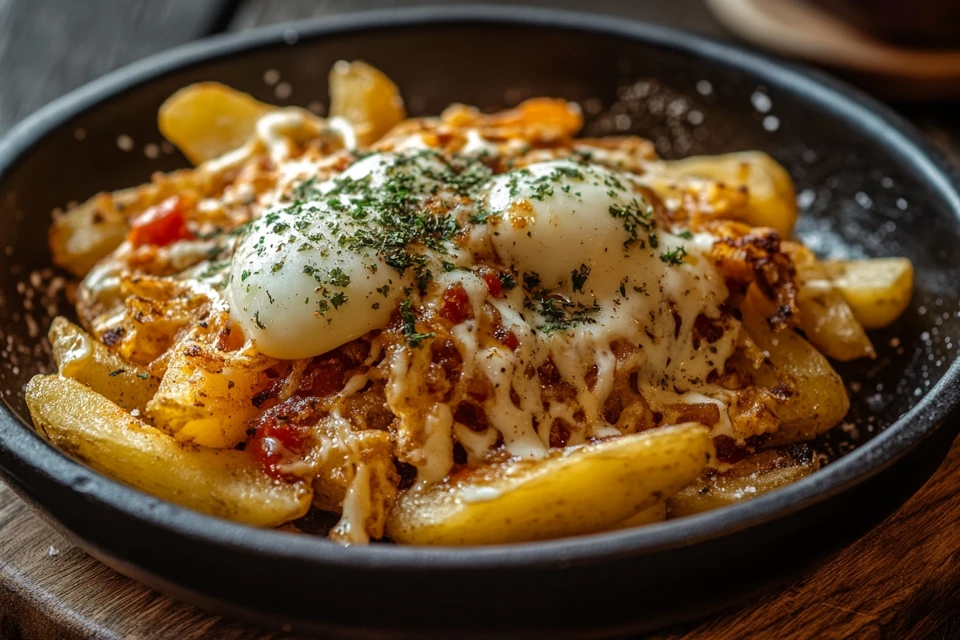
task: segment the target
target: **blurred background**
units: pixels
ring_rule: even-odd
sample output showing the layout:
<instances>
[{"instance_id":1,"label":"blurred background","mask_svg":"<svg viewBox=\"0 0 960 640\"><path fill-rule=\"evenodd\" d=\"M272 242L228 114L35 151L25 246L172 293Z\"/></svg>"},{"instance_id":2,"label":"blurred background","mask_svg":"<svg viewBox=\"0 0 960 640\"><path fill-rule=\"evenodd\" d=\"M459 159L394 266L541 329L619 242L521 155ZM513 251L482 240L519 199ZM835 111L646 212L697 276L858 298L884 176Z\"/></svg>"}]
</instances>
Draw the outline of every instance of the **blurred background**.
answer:
<instances>
[{"instance_id":1,"label":"blurred background","mask_svg":"<svg viewBox=\"0 0 960 640\"><path fill-rule=\"evenodd\" d=\"M960 0L513 0L509 3L595 12L663 24L750 46L783 57L801 60L844 77L892 105L918 126L960 166L960 121L955 112L960 94ZM157 52L213 34L240 31L300 18L321 18L352 11L424 4L467 4L466 0L155 0L0 0L0 134L46 103L110 71ZM960 637L960 618L958 614L931 637L943 639ZM487 2L509 12L505 2Z\"/></svg>"},{"instance_id":2,"label":"blurred background","mask_svg":"<svg viewBox=\"0 0 960 640\"><path fill-rule=\"evenodd\" d=\"M960 140L960 119L953 117L954 102L960 95L960 0L515 0L511 3L599 12L659 23L730 40L828 68L890 102L922 128L941 147L960 163L956 140ZM151 54L211 34L243 30L299 18L328 16L356 10L425 4L467 4L466 0L255 0L0 0L0 134L47 102L111 70ZM500 1L484 4L507 5Z\"/></svg>"}]
</instances>

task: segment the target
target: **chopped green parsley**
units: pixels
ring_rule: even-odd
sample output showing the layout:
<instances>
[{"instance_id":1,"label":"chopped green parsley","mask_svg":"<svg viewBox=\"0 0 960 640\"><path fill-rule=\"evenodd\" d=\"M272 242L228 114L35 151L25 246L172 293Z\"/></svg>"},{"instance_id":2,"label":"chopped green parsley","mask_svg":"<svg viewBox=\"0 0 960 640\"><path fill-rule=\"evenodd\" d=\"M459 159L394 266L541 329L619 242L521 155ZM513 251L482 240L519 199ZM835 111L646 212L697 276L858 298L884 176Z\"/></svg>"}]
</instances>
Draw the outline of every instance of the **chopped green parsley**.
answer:
<instances>
[{"instance_id":1,"label":"chopped green parsley","mask_svg":"<svg viewBox=\"0 0 960 640\"><path fill-rule=\"evenodd\" d=\"M625 248L637 242L642 248L645 242L639 236L641 232L648 232L647 240L655 247L657 242L654 232L655 222L652 216L654 208L644 200L633 198L631 202L625 205L613 204L608 209L611 216L621 220L624 228L630 236L624 244Z\"/></svg>"},{"instance_id":2,"label":"chopped green parsley","mask_svg":"<svg viewBox=\"0 0 960 640\"><path fill-rule=\"evenodd\" d=\"M587 265L581 264L578 270L571 271L571 277L572 287L575 292L581 292L589 276L591 269Z\"/></svg>"},{"instance_id":3,"label":"chopped green parsley","mask_svg":"<svg viewBox=\"0 0 960 640\"><path fill-rule=\"evenodd\" d=\"M687 253L683 246L678 246L676 249L662 253L660 256L661 261L672 266L678 266L682 264Z\"/></svg>"},{"instance_id":4,"label":"chopped green parsley","mask_svg":"<svg viewBox=\"0 0 960 640\"><path fill-rule=\"evenodd\" d=\"M416 348L423 340L435 337L433 333L418 333L416 330L416 316L411 309L412 305L412 301L408 299L402 302L400 307L403 323L401 330L407 341L410 346Z\"/></svg>"}]
</instances>

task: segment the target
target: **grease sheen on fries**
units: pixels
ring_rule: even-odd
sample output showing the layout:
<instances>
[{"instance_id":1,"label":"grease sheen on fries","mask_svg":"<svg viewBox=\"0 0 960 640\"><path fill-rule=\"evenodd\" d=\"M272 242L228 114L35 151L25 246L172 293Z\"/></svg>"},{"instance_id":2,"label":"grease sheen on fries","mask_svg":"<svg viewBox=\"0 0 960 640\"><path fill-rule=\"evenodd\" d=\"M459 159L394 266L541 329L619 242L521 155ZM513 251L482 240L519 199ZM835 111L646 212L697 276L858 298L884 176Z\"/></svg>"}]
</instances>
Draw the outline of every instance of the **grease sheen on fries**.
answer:
<instances>
[{"instance_id":1,"label":"grease sheen on fries","mask_svg":"<svg viewBox=\"0 0 960 640\"><path fill-rule=\"evenodd\" d=\"M37 429L56 446L110 477L177 504L252 525L291 528L312 509L340 517L327 535L343 544L387 540L402 544L483 545L531 541L635 527L737 503L804 477L817 468L806 442L838 425L850 407L845 385L831 363L875 356L866 330L887 326L908 308L913 269L903 258L823 262L792 236L798 212L790 174L771 156L755 150L661 161L652 143L639 137L575 138L585 121L577 103L540 96L495 113L455 103L434 117L407 118L399 87L368 63L340 61L329 72L329 118L299 107L275 107L215 81L186 86L164 102L157 120L163 133L195 166L110 194L101 194L56 216L49 234L54 261L82 279L76 292L79 326L59 317L49 331L59 375L34 377L25 392Z\"/></svg>"},{"instance_id":2,"label":"grease sheen on fries","mask_svg":"<svg viewBox=\"0 0 960 640\"><path fill-rule=\"evenodd\" d=\"M158 497L216 516L258 526L276 526L305 514L310 504L311 490L302 483L280 483L264 476L249 457L238 451L195 448L179 444L172 438L142 422L79 382L57 375L35 377L26 388L27 402L38 428L54 444L99 471Z\"/></svg>"}]
</instances>

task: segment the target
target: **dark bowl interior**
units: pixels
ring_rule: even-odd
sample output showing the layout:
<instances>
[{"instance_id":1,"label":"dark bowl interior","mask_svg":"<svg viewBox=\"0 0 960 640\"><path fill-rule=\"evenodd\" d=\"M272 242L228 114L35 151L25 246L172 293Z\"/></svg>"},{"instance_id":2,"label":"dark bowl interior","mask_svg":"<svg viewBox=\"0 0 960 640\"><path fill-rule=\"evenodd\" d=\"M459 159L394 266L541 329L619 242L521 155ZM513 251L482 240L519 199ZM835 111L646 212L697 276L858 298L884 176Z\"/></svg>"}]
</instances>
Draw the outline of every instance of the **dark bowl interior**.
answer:
<instances>
[{"instance_id":1,"label":"dark bowl interior","mask_svg":"<svg viewBox=\"0 0 960 640\"><path fill-rule=\"evenodd\" d=\"M518 11L496 19L483 9L412 11L291 26L194 46L127 69L51 106L12 134L0 151L0 393L13 418L0 414L0 462L13 486L102 557L139 578L213 606L256 607L252 596L232 596L223 584L150 561L137 545L84 525L84 515L102 511L124 525L213 549L226 545L234 558L285 556L287 577L297 582L295 560L315 573L388 570L433 581L430 572L602 563L693 544L810 505L878 472L935 429L956 405L955 363L960 322L958 307L960 208L947 165L903 122L873 102L833 82L731 48L659 28L554 12ZM217 79L267 102L307 106L321 112L327 100L327 70L340 58L361 58L381 68L400 86L412 115L434 114L455 101L496 109L539 94L580 101L587 118L586 135L637 134L651 138L665 158L754 148L766 151L782 162L795 179L802 213L798 235L824 257L907 256L916 266L916 293L908 312L894 326L873 335L879 356L875 361L842 366L854 404L848 421L819 445L836 461L807 481L727 512L658 525L647 530L517 547L457 552L387 548L341 550L323 540L296 540L273 532L257 532L164 505L84 469L35 439L21 390L32 375L52 369L44 333L54 315L72 313L65 299L66 275L51 267L45 235L52 210L104 190L126 187L187 164L156 131L156 112L164 98L188 83ZM283 619L349 620L349 608L314 607L311 614L291 602L266 606ZM632 625L649 626L670 618L653 616ZM177 565L176 553L169 549L158 554ZM647 615L639 610L618 616L626 620ZM454 624L455 606L444 624ZM409 615L403 624L419 628Z\"/></svg>"}]
</instances>

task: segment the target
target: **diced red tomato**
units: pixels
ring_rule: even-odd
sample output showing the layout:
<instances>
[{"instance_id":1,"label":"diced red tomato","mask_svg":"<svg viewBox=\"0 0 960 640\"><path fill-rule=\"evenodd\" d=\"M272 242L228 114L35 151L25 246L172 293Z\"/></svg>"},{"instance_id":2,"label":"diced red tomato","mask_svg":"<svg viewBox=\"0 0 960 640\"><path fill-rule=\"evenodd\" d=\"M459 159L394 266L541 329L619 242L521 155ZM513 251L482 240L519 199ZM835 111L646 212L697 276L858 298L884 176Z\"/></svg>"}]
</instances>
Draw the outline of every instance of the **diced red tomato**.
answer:
<instances>
[{"instance_id":1,"label":"diced red tomato","mask_svg":"<svg viewBox=\"0 0 960 640\"><path fill-rule=\"evenodd\" d=\"M292 396L281 402L277 397L289 380L287 376L279 376L273 379L261 393L256 394L252 400L255 407L263 408L263 412L248 422L249 434L245 449L265 472L272 477L289 481L299 479L291 470L306 455L312 433L324 407L319 399L333 395L343 389L344 379L351 368L357 366L366 356L367 350L344 347L331 353L313 358L304 371L298 387Z\"/></svg>"},{"instance_id":2,"label":"diced red tomato","mask_svg":"<svg viewBox=\"0 0 960 640\"><path fill-rule=\"evenodd\" d=\"M189 239L193 237L186 227L184 212L184 200L179 196L172 196L154 206L150 207L133 219L128 237L133 246L151 245L160 246L166 246L183 239Z\"/></svg>"},{"instance_id":3,"label":"diced red tomato","mask_svg":"<svg viewBox=\"0 0 960 640\"><path fill-rule=\"evenodd\" d=\"M283 472L283 466L300 460L299 454L303 444L303 439L299 432L299 428L279 422L272 422L261 426L253 436L248 440L246 449L268 475L274 478L293 480L295 478Z\"/></svg>"},{"instance_id":4,"label":"diced red tomato","mask_svg":"<svg viewBox=\"0 0 960 640\"><path fill-rule=\"evenodd\" d=\"M494 270L487 267L483 267L479 270L479 274L486 284L490 295L497 299L503 296L503 287L501 279L498 273Z\"/></svg>"},{"instance_id":5,"label":"diced red tomato","mask_svg":"<svg viewBox=\"0 0 960 640\"><path fill-rule=\"evenodd\" d=\"M516 335L511 331L503 327L499 327L494 332L494 337L511 350L514 351L519 347L519 341Z\"/></svg>"},{"instance_id":6,"label":"diced red tomato","mask_svg":"<svg viewBox=\"0 0 960 640\"><path fill-rule=\"evenodd\" d=\"M456 283L445 290L442 297L443 303L440 309L440 316L457 325L472 316L472 310L469 297L462 284Z\"/></svg>"},{"instance_id":7,"label":"diced red tomato","mask_svg":"<svg viewBox=\"0 0 960 640\"><path fill-rule=\"evenodd\" d=\"M264 471L272 477L292 481L297 477L285 471L284 467L302 460L302 455L311 424L316 421L315 406L311 399L292 398L268 410L251 422L253 433L246 443L245 451L249 453Z\"/></svg>"}]
</instances>

